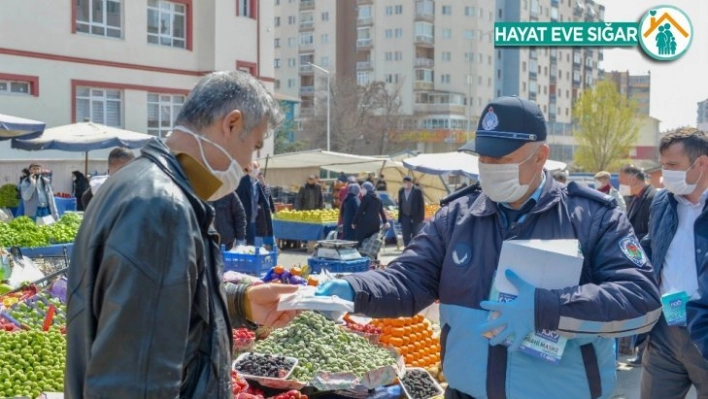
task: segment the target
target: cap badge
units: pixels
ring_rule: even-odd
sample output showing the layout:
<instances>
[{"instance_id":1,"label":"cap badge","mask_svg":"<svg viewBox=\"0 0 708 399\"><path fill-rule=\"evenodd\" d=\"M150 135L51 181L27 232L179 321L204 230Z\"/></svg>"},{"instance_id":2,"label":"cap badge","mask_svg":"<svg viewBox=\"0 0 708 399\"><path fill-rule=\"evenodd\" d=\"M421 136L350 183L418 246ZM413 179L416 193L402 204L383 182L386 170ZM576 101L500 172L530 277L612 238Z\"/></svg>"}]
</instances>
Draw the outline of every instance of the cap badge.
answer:
<instances>
[{"instance_id":1,"label":"cap badge","mask_svg":"<svg viewBox=\"0 0 708 399\"><path fill-rule=\"evenodd\" d=\"M489 107L487 114L484 117L482 121L482 127L486 130L490 131L494 129L498 126L499 122L499 120L492 107Z\"/></svg>"}]
</instances>

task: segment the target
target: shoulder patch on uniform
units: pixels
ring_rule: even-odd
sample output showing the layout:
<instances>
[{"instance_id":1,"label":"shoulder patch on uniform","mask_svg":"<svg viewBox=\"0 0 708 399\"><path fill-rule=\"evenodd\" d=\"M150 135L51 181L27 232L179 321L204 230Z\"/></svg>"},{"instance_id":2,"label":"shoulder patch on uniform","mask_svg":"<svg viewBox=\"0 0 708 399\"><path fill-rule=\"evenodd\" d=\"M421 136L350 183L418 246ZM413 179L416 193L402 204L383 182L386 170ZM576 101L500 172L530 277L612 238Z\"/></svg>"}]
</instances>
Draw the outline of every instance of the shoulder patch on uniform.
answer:
<instances>
[{"instance_id":1,"label":"shoulder patch on uniform","mask_svg":"<svg viewBox=\"0 0 708 399\"><path fill-rule=\"evenodd\" d=\"M629 259L635 264L639 267L644 266L647 262L647 258L638 240L635 235L625 236L622 240L621 238L619 245L621 250L625 255Z\"/></svg>"},{"instance_id":2,"label":"shoulder patch on uniform","mask_svg":"<svg viewBox=\"0 0 708 399\"><path fill-rule=\"evenodd\" d=\"M599 202L609 207L617 207L617 201L612 196L603 193L597 190L584 186L583 186L571 181L567 186L568 194L572 196L576 196L586 198L594 201Z\"/></svg>"}]
</instances>

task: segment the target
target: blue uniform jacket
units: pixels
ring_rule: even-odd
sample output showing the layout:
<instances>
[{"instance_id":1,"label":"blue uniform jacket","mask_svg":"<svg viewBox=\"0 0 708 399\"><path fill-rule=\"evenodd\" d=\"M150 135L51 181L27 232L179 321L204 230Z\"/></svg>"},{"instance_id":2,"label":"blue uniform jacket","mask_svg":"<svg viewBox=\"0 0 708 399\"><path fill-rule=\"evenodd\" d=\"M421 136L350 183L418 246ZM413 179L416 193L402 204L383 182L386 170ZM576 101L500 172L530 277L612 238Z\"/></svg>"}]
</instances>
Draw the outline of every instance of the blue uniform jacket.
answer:
<instances>
[{"instance_id":1,"label":"blue uniform jacket","mask_svg":"<svg viewBox=\"0 0 708 399\"><path fill-rule=\"evenodd\" d=\"M703 357L708 360L708 211L706 207L694 224L695 257L698 270L699 298L689 301L687 305L687 315L688 327L691 338L702 353ZM649 233L642 243L653 264L657 282L660 278L665 257L671 242L678 228L677 202L673 194L664 189L656 193L651 209L649 228Z\"/></svg>"},{"instance_id":2,"label":"blue uniform jacket","mask_svg":"<svg viewBox=\"0 0 708 399\"><path fill-rule=\"evenodd\" d=\"M373 317L413 316L439 298L442 330L441 341L444 372L450 388L449 397L500 398L605 398L611 395L616 381L615 368L614 338L649 331L660 315L660 299L652 268L642 250L624 213L617 208L615 200L599 192L573 184L561 186L548 173L539 200L522 222L512 224L508 229L503 224L496 204L475 186L441 209L399 257L385 269L352 275L345 278L353 287L355 294L355 310ZM503 346L490 347L487 340L477 330L487 319L488 313L478 305L489 297L503 241L511 239L569 239L578 238L585 259L580 285L557 290L536 290L535 328L556 331L569 339L562 360L556 365L520 352L510 352Z\"/></svg>"}]
</instances>

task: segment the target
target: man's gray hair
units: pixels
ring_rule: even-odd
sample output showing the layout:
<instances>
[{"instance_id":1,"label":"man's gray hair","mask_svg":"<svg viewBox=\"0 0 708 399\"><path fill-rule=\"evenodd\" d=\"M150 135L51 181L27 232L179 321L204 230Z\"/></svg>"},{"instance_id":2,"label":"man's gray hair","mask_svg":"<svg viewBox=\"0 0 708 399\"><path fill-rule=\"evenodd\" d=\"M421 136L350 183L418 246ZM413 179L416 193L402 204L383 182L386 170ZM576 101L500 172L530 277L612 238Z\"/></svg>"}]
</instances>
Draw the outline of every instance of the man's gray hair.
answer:
<instances>
[{"instance_id":1,"label":"man's gray hair","mask_svg":"<svg viewBox=\"0 0 708 399\"><path fill-rule=\"evenodd\" d=\"M204 129L234 110L242 111L244 131L246 135L250 133L266 119L268 123L268 134L282 122L283 116L278 103L262 84L250 74L239 71L224 71L220 72L214 72L202 78L190 93L176 120L174 125L186 125L197 130Z\"/></svg>"}]
</instances>

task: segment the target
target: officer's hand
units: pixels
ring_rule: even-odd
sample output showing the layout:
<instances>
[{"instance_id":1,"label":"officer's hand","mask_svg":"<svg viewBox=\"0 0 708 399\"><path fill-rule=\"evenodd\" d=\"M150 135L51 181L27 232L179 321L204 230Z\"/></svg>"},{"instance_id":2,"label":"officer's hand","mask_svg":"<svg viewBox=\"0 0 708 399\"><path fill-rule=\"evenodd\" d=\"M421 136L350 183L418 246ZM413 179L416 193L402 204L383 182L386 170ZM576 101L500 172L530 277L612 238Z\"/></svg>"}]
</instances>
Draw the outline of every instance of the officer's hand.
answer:
<instances>
[{"instance_id":1,"label":"officer's hand","mask_svg":"<svg viewBox=\"0 0 708 399\"><path fill-rule=\"evenodd\" d=\"M246 293L246 298L250 312L248 314L248 319L254 323L268 327L278 328L286 325L292 321L299 313L298 311L278 311L278 305L281 296L294 293L298 290L299 286L295 285L275 284L264 284L249 287Z\"/></svg>"},{"instance_id":2,"label":"officer's hand","mask_svg":"<svg viewBox=\"0 0 708 399\"><path fill-rule=\"evenodd\" d=\"M330 281L324 283L317 288L315 294L317 296L336 296L342 299L350 301L354 301L354 291L351 285L347 281L339 279L334 280Z\"/></svg>"},{"instance_id":3,"label":"officer's hand","mask_svg":"<svg viewBox=\"0 0 708 399\"><path fill-rule=\"evenodd\" d=\"M521 279L516 273L510 270L506 270L506 277L518 289L518 295L513 301L502 303L503 302L484 301L479 304L484 309L498 313L498 317L484 324L480 328L480 332L483 333L496 330L501 327L505 327L490 340L490 345L494 346L503 343L507 338L511 338L514 342L508 348L513 351L517 350L526 336L535 330L535 287Z\"/></svg>"}]
</instances>

